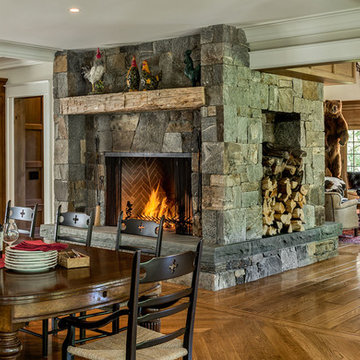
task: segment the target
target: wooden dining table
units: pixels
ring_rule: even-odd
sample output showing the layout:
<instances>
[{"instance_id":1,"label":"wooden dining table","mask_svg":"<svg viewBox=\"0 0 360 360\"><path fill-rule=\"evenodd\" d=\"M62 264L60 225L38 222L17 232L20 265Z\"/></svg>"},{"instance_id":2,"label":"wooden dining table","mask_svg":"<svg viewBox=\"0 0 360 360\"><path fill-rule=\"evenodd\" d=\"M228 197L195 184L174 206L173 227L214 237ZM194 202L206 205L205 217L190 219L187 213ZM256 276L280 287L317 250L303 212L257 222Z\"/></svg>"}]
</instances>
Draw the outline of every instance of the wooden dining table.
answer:
<instances>
[{"instance_id":1,"label":"wooden dining table","mask_svg":"<svg viewBox=\"0 0 360 360\"><path fill-rule=\"evenodd\" d=\"M90 256L90 267L68 269L58 266L54 269L44 273L30 274L17 273L4 268L0 270L0 359L16 359L21 352L22 346L18 336L18 330L25 326L26 322L45 319L92 309L125 301L129 298L132 258L132 254L104 249L74 245L68 247ZM140 294L155 293L160 284L143 284L140 288Z\"/></svg>"}]
</instances>

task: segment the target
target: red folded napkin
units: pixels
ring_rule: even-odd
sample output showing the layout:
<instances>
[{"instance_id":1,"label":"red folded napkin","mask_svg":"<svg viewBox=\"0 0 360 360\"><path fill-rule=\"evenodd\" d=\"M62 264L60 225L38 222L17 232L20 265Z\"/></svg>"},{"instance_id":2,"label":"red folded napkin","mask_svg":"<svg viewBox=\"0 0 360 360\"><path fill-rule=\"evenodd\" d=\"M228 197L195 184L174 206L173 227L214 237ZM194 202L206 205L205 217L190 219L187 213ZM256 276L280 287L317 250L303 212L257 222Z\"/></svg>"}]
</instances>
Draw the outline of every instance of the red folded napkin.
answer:
<instances>
[{"instance_id":1,"label":"red folded napkin","mask_svg":"<svg viewBox=\"0 0 360 360\"><path fill-rule=\"evenodd\" d=\"M68 244L58 243L45 244L42 240L26 240L11 248L18 250L31 251L42 251L46 252L49 251L56 250L60 251L66 249L68 246Z\"/></svg>"},{"instance_id":2,"label":"red folded napkin","mask_svg":"<svg viewBox=\"0 0 360 360\"><path fill-rule=\"evenodd\" d=\"M5 267L5 261L4 263L5 258L5 254L4 253L0 259L0 269Z\"/></svg>"}]
</instances>

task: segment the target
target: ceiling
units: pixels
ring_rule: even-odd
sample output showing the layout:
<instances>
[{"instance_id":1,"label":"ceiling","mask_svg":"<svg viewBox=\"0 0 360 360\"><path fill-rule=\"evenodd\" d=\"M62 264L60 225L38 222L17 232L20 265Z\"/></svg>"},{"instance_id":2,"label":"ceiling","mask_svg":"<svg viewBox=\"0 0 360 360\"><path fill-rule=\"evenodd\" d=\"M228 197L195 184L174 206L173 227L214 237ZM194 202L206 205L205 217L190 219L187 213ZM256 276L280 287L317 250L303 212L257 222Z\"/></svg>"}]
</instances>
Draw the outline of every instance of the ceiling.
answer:
<instances>
[{"instance_id":1,"label":"ceiling","mask_svg":"<svg viewBox=\"0 0 360 360\"><path fill-rule=\"evenodd\" d=\"M1 0L0 40L60 49L73 49L101 47L122 44L142 42L179 36L196 32L202 27L214 24L227 23L241 26L331 12L351 9L360 7L360 0L219 0L134 0L130 1L108 0L63 0L59 1L39 0ZM71 15L68 11L72 7L80 7L80 13Z\"/></svg>"}]
</instances>

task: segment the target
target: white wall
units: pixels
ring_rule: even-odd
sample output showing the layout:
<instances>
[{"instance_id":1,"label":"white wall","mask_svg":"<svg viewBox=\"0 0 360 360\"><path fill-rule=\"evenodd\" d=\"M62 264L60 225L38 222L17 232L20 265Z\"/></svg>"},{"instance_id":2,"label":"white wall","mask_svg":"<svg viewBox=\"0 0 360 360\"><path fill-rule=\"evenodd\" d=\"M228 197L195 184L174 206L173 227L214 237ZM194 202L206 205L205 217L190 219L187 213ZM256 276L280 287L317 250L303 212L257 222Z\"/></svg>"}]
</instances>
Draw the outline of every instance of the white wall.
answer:
<instances>
[{"instance_id":1,"label":"white wall","mask_svg":"<svg viewBox=\"0 0 360 360\"><path fill-rule=\"evenodd\" d=\"M49 223L53 222L54 216L54 211L53 207L54 201L53 168L53 140L54 136L53 113L53 81L53 63L49 62L30 66L5 70L0 70L0 77L9 79L6 85L6 191L7 199L14 199L15 190L14 183L14 103L14 99L19 97L38 96L43 96L44 106L44 131L43 129L44 138L44 222Z\"/></svg>"},{"instance_id":2,"label":"white wall","mask_svg":"<svg viewBox=\"0 0 360 360\"><path fill-rule=\"evenodd\" d=\"M18 68L11 69L5 70L0 70L0 77L9 79L7 85L11 85L22 84L29 82L39 81L44 80L48 80L52 82L53 74L53 63L43 63L40 64Z\"/></svg>"},{"instance_id":3,"label":"white wall","mask_svg":"<svg viewBox=\"0 0 360 360\"><path fill-rule=\"evenodd\" d=\"M356 74L357 84L343 85L337 85L325 86L324 89L324 99L327 100L340 100L347 101L356 100L360 100L360 83L359 74L357 71Z\"/></svg>"}]
</instances>

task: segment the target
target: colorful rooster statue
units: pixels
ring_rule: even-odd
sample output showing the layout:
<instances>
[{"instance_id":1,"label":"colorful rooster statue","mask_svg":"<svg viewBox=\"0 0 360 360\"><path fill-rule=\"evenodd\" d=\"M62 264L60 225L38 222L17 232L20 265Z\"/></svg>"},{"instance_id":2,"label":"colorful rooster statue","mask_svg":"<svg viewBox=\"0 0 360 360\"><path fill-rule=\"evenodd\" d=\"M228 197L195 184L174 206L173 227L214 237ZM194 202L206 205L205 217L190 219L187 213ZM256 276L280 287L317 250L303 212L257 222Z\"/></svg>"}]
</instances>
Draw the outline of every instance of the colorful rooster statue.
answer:
<instances>
[{"instance_id":1,"label":"colorful rooster statue","mask_svg":"<svg viewBox=\"0 0 360 360\"><path fill-rule=\"evenodd\" d=\"M101 81L103 75L105 71L105 68L101 53L100 52L98 47L93 66L89 69L85 69L84 72L84 76L92 85L92 92L95 93L96 84Z\"/></svg>"},{"instance_id":2,"label":"colorful rooster statue","mask_svg":"<svg viewBox=\"0 0 360 360\"><path fill-rule=\"evenodd\" d=\"M154 90L158 88L160 82L162 77L162 73L161 72L157 75L152 75L149 69L148 63L145 59L142 63L142 76L141 83L144 91L145 90Z\"/></svg>"},{"instance_id":3,"label":"colorful rooster statue","mask_svg":"<svg viewBox=\"0 0 360 360\"><path fill-rule=\"evenodd\" d=\"M127 74L126 79L126 83L129 91L138 91L140 86L140 76L138 68L136 62L135 56L133 56L131 64L131 66L128 71Z\"/></svg>"}]
</instances>

